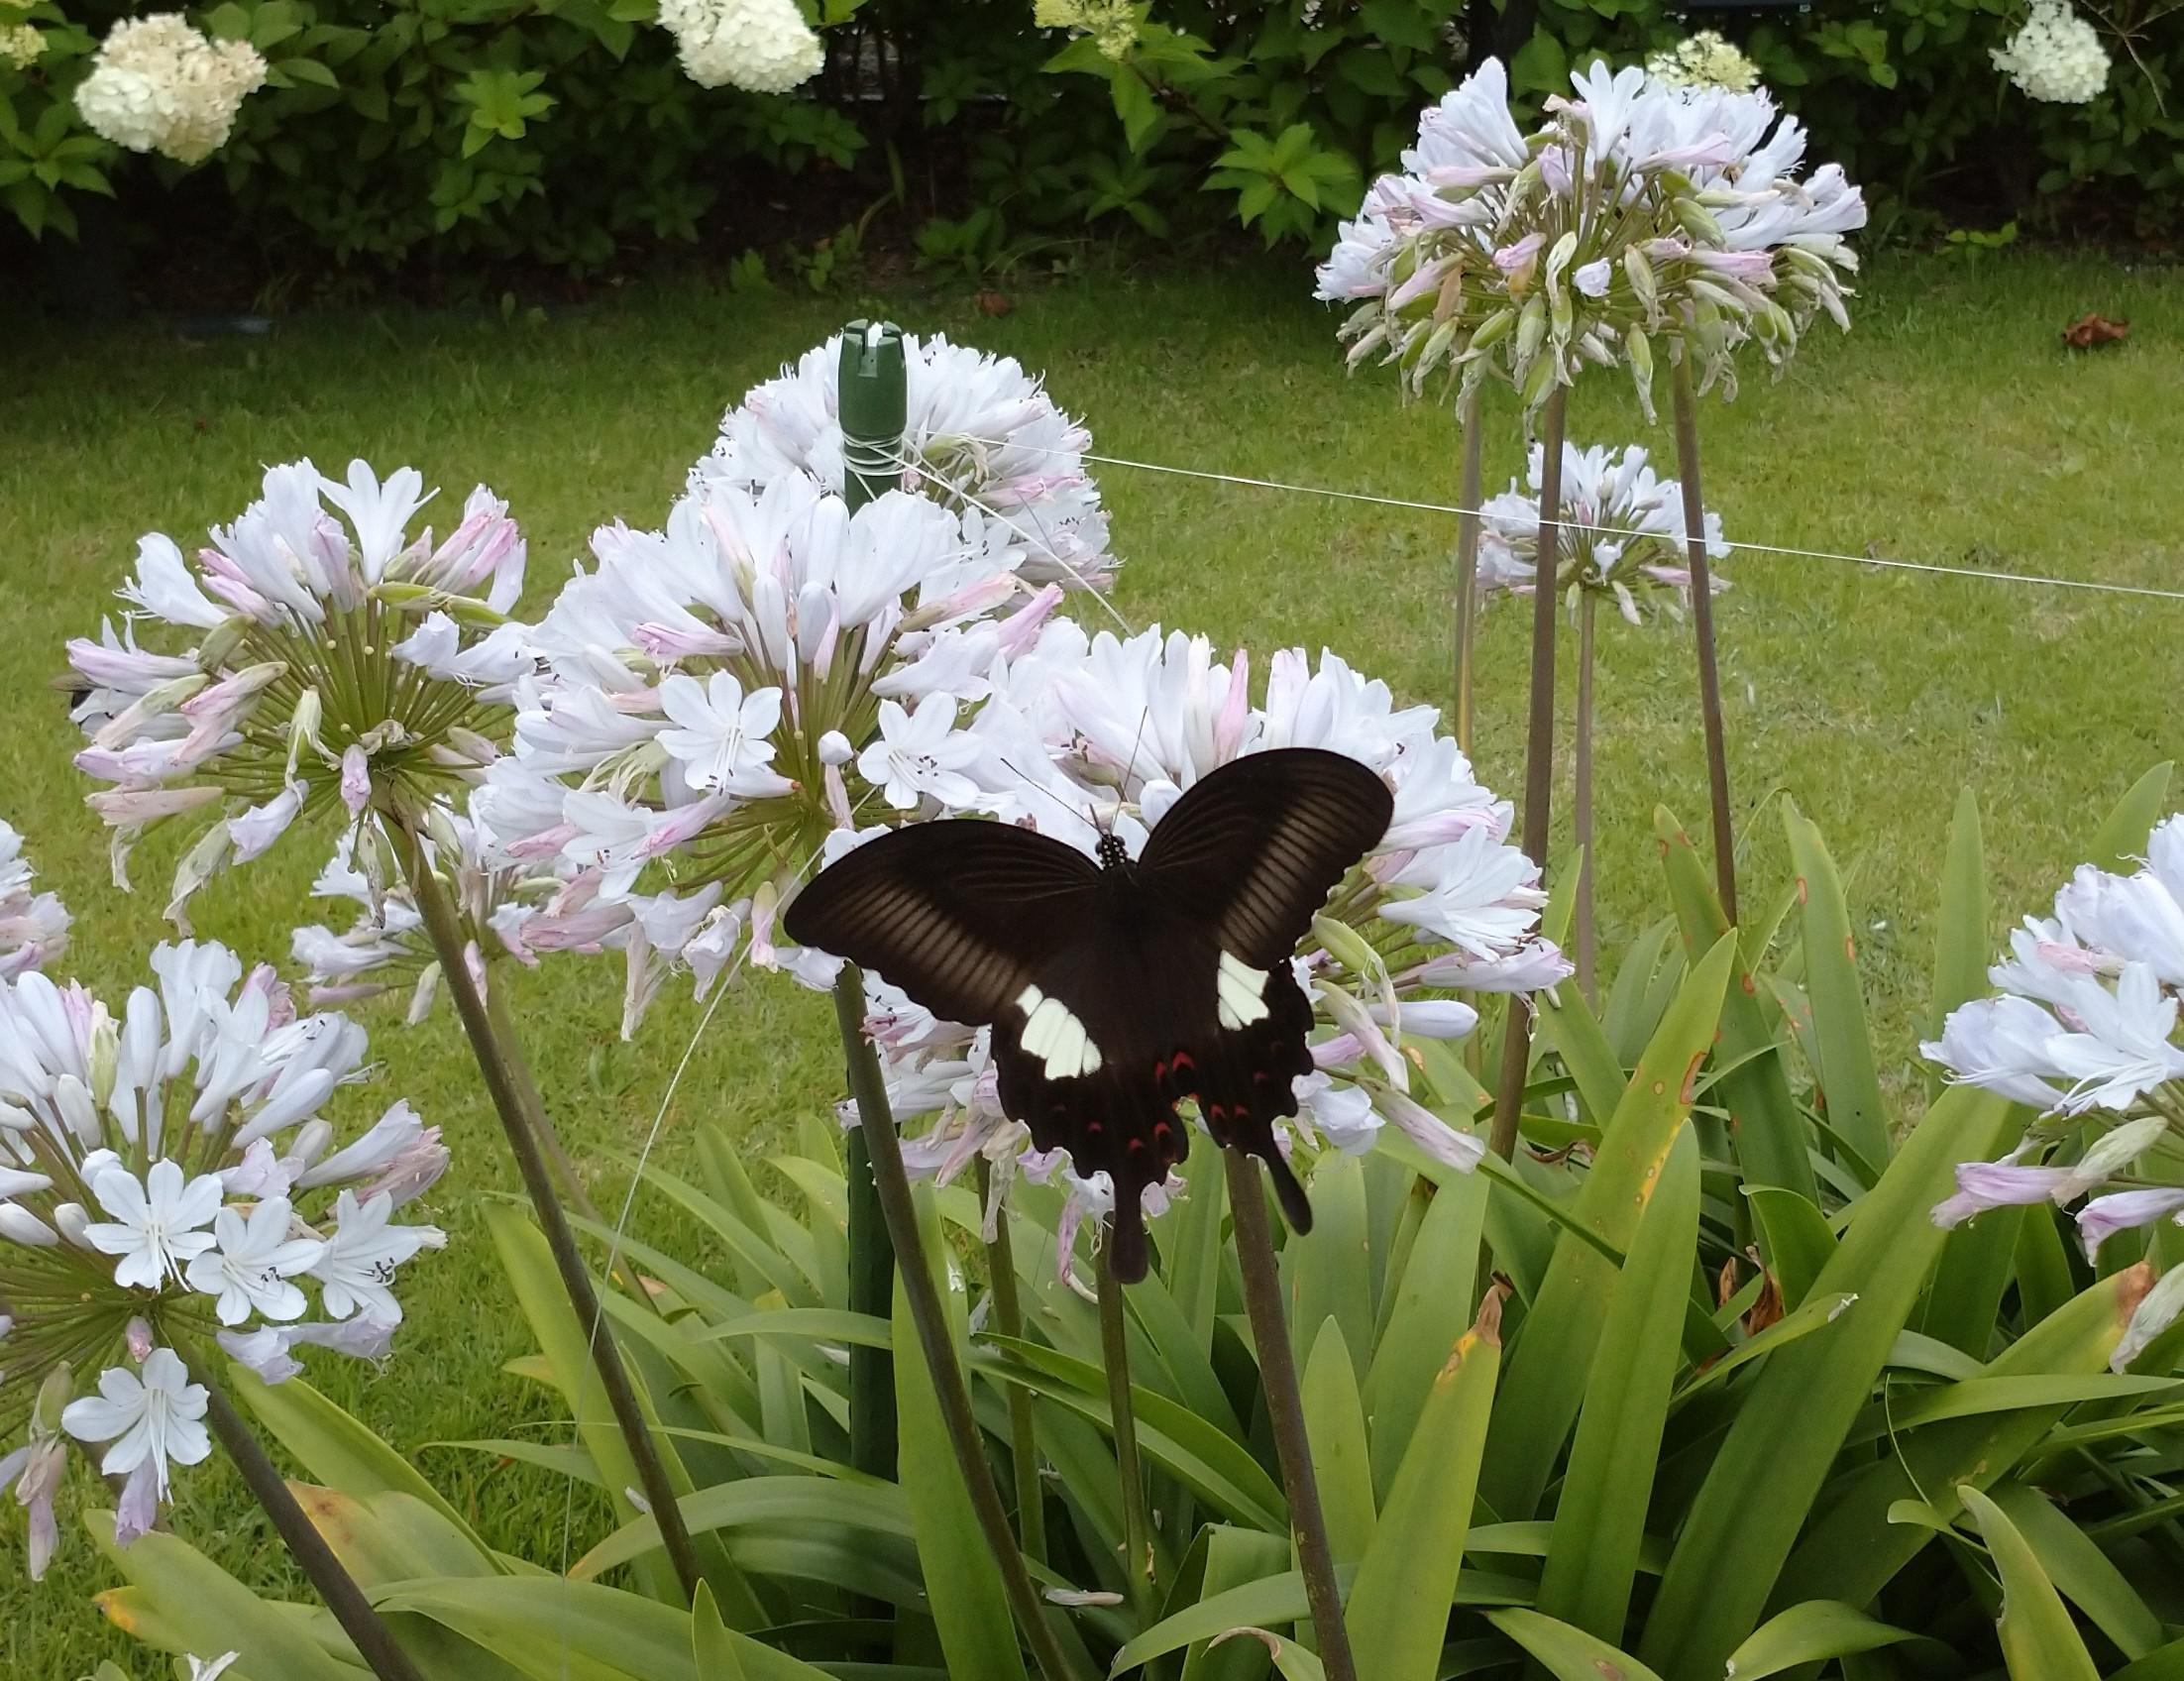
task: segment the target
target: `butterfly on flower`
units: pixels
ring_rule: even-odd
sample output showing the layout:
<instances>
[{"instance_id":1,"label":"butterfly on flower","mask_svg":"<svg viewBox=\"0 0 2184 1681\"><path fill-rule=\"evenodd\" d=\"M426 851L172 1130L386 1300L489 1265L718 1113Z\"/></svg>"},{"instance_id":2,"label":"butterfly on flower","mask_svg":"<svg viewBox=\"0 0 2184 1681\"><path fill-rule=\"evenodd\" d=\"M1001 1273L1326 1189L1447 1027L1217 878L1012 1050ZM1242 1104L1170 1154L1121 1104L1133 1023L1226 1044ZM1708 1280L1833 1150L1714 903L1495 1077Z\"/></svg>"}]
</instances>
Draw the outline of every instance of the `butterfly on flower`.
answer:
<instances>
[{"instance_id":1,"label":"butterfly on flower","mask_svg":"<svg viewBox=\"0 0 2184 1681\"><path fill-rule=\"evenodd\" d=\"M856 960L943 1019L992 1027L1000 1102L1042 1150L1067 1149L1079 1175L1109 1174L1115 1192L1111 1263L1124 1283L1144 1278L1148 1260L1140 1198L1189 1152L1177 1105L1189 1098L1215 1141L1262 1159L1292 1226L1309 1230L1310 1205L1277 1145L1273 1123L1296 1114L1295 1078L1310 1071L1311 1007L1290 966L1292 954L1333 887L1387 832L1393 798L1379 777L1352 757L1312 747L1250 753L1204 776L1169 809L1135 861L1115 835L1101 836L1096 860L1050 837L1006 823L952 821L902 828L850 852L821 873L788 908L785 927L794 941Z\"/></svg>"}]
</instances>

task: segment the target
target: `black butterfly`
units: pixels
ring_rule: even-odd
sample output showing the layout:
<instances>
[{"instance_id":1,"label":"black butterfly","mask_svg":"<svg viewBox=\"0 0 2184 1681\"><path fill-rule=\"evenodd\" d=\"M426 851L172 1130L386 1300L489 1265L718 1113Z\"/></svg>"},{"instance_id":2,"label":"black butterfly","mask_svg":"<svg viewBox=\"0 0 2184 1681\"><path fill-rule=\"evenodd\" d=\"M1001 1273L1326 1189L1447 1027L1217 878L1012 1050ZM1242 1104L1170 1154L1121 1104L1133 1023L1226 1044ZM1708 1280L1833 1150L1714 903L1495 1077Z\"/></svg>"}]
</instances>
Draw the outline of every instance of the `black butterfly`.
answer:
<instances>
[{"instance_id":1,"label":"black butterfly","mask_svg":"<svg viewBox=\"0 0 2184 1681\"><path fill-rule=\"evenodd\" d=\"M908 827L854 850L819 874L786 911L790 938L871 968L943 1020L990 1025L1002 1110L1028 1125L1039 1149L1068 1148L1078 1174L1110 1173L1116 1193L1111 1259L1118 1278L1135 1283L1147 1268L1140 1195L1188 1153L1175 1105L1192 1097L1215 1140L1264 1160L1291 1225L1308 1231L1311 1208L1274 1143L1273 1122L1296 1113L1293 1078L1309 1070L1310 1007L1289 966L1292 953L1335 884L1387 831L1393 800L1379 777L1354 759L1317 748L1284 748L1243 756L1200 780L1166 814L1134 863L1115 835L1101 835L1097 862L1054 839L1000 822L956 821Z\"/></svg>"}]
</instances>

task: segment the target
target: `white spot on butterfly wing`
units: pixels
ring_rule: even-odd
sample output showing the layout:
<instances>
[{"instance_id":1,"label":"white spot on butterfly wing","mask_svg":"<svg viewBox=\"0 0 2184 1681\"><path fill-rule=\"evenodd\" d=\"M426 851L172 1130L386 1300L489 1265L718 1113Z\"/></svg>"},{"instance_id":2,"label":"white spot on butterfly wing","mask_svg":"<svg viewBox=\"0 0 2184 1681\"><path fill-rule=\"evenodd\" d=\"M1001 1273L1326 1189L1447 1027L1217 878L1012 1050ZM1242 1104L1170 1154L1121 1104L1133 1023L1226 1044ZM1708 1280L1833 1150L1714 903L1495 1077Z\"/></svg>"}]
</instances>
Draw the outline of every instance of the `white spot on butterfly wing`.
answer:
<instances>
[{"instance_id":1,"label":"white spot on butterfly wing","mask_svg":"<svg viewBox=\"0 0 2184 1681\"><path fill-rule=\"evenodd\" d=\"M1040 1059L1048 1079L1080 1077L1098 1071L1105 1059L1079 1019L1057 998L1044 996L1035 987L1027 987L1016 1002L1027 1011L1028 1018L1020 1039L1023 1050Z\"/></svg>"},{"instance_id":2,"label":"white spot on butterfly wing","mask_svg":"<svg viewBox=\"0 0 2184 1681\"><path fill-rule=\"evenodd\" d=\"M1266 1018L1270 1012L1263 998L1269 971L1253 967L1224 950L1221 954L1216 977L1219 1024L1225 1029L1239 1030Z\"/></svg>"}]
</instances>

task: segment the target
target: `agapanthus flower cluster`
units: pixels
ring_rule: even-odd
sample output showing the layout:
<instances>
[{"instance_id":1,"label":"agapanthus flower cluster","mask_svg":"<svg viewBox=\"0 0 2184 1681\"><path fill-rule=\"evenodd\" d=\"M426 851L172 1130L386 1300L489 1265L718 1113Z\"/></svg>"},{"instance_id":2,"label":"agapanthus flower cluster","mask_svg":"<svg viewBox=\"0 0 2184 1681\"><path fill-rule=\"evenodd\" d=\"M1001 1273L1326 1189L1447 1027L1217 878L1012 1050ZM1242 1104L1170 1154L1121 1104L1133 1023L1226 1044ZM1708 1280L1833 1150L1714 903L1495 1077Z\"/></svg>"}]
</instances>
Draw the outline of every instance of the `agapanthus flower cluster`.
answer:
<instances>
[{"instance_id":1,"label":"agapanthus flower cluster","mask_svg":"<svg viewBox=\"0 0 2184 1681\"><path fill-rule=\"evenodd\" d=\"M2024 23L2004 48L1990 51L1994 65L2031 99L2068 104L2088 104L2105 89L2111 69L2111 58L2096 29L2065 0L2033 0Z\"/></svg>"},{"instance_id":2,"label":"agapanthus flower cluster","mask_svg":"<svg viewBox=\"0 0 2184 1681\"><path fill-rule=\"evenodd\" d=\"M1645 448L1634 445L1619 451L1566 444L1563 452L1557 585L1574 607L1581 592L1609 598L1628 621L1641 623L1641 602L1650 601L1673 613L1688 601L1693 584L1687 545L1687 528L1680 483L1654 475ZM1527 473L1530 495L1517 484L1483 504L1476 581L1481 594L1529 594L1535 587L1544 488L1544 448L1536 442L1531 449ZM1706 549L1714 559L1729 554L1718 513L1705 514ZM1710 574L1715 593L1729 586L1718 574Z\"/></svg>"},{"instance_id":3,"label":"agapanthus flower cluster","mask_svg":"<svg viewBox=\"0 0 2184 1681\"><path fill-rule=\"evenodd\" d=\"M1296 955L1297 975L1322 1025L1289 1143L1362 1152L1389 1122L1440 1161L1469 1170L1482 1147L1411 1098L1404 1040L1461 1038L1476 1023L1474 1008L1452 993L1538 990L1570 973L1568 962L1538 932L1539 871L1506 840L1512 809L1479 786L1432 708L1398 708L1386 687L1324 651L1315 666L1302 648L1275 653L1256 703L1246 654L1221 662L1207 639L1154 628L1125 640L1057 618L991 675L991 693L975 714L910 748L892 737L872 751L862 773L917 818L977 816L1034 827L1091 854L1105 824L1134 856L1182 790L1236 756L1287 745L1343 751L1384 775L1394 790L1395 813L1385 839L1337 891ZM1037 1178L1064 1176L1068 1229L1111 1206L1108 1177L1078 1177L1062 1153L1032 1152L1028 1129L1000 1112L987 1031L940 1022L868 976L869 1030L881 1050L895 1115L919 1136L905 1146L912 1169L947 1177L983 1154L1002 1187L1018 1169ZM1158 1216L1179 1185L1149 1188L1145 1211ZM864 837L836 836L830 854Z\"/></svg>"},{"instance_id":4,"label":"agapanthus flower cluster","mask_svg":"<svg viewBox=\"0 0 2184 1681\"><path fill-rule=\"evenodd\" d=\"M43 966L65 949L71 918L55 893L35 891L35 872L23 852L22 837L8 824L0 819L0 980L8 980L23 972Z\"/></svg>"},{"instance_id":5,"label":"agapanthus flower cluster","mask_svg":"<svg viewBox=\"0 0 2184 1681\"><path fill-rule=\"evenodd\" d=\"M101 137L135 152L156 152L184 164L198 164L225 144L242 101L263 84L269 67L264 57L245 41L213 42L180 14L169 11L116 22L98 51L92 70L75 88L75 105L84 122Z\"/></svg>"},{"instance_id":6,"label":"agapanthus flower cluster","mask_svg":"<svg viewBox=\"0 0 2184 1681\"><path fill-rule=\"evenodd\" d=\"M1759 84L1758 66L1716 31L1705 30L1685 39L1674 48L1650 55L1646 61L1646 74L1656 83L1686 87L1715 87L1734 92L1749 92Z\"/></svg>"},{"instance_id":7,"label":"agapanthus flower cluster","mask_svg":"<svg viewBox=\"0 0 2184 1681\"><path fill-rule=\"evenodd\" d=\"M497 860L564 876L555 895L513 934L527 951L622 949L629 964L629 1026L676 962L695 973L701 996L746 944L758 963L812 975L800 954L773 945L779 899L809 872L831 832L909 810L929 787L947 786L955 719L990 694L993 671L1034 639L1063 592L1021 577L1022 550L964 543L962 520L932 500L896 490L855 511L805 473L783 471L756 492L722 481L674 504L663 533L604 526L592 538L597 569L576 573L531 636L548 670L518 686L513 751L490 769L477 809L498 843Z\"/></svg>"},{"instance_id":8,"label":"agapanthus flower cluster","mask_svg":"<svg viewBox=\"0 0 2184 1681\"><path fill-rule=\"evenodd\" d=\"M354 824L369 811L418 813L459 793L497 753L491 739L514 683L534 669L522 626L502 618L521 591L526 546L504 504L482 487L473 492L444 540L408 528L429 498L416 471L403 467L382 482L364 462L352 462L345 482L322 477L308 460L269 470L262 497L188 561L173 541L158 532L142 538L121 628L69 642L70 665L87 692L72 714L91 740L75 763L111 787L88 798L114 832L115 878L124 886L128 847L150 827L177 817L208 825L180 861L167 914L185 928L186 899L219 869L264 854L296 820L337 811ZM159 627L161 646L140 646L138 631Z\"/></svg>"},{"instance_id":9,"label":"agapanthus flower cluster","mask_svg":"<svg viewBox=\"0 0 2184 1681\"><path fill-rule=\"evenodd\" d=\"M824 63L824 47L807 24L795 0L662 0L658 22L676 37L680 62L692 80L705 87L732 86L753 93L786 93L816 75Z\"/></svg>"},{"instance_id":10,"label":"agapanthus flower cluster","mask_svg":"<svg viewBox=\"0 0 2184 1681\"><path fill-rule=\"evenodd\" d=\"M443 1237L430 1225L396 1223L392 1216L438 1178L448 1159L437 1134L400 1101L346 1144L322 1112L338 1088L363 1076L366 1035L340 1014L297 1015L286 988L264 966L249 973L226 948L185 942L153 953L154 985L137 987L117 1014L85 990L26 971L0 990L0 1433L22 1441L0 1464L0 1479L30 1514L30 1573L42 1574L55 1541L55 1506L70 1440L86 1445L102 1474L122 1480L116 1531L125 1542L149 1529L169 1493L171 1468L207 1457L206 1393L190 1374L230 1356L276 1383L301 1369L292 1352L303 1345L380 1358L401 1318L395 1269Z\"/></svg>"},{"instance_id":11,"label":"agapanthus flower cluster","mask_svg":"<svg viewBox=\"0 0 2184 1681\"><path fill-rule=\"evenodd\" d=\"M291 958L305 970L313 1007L351 1003L392 992L407 995L406 1020L411 1026L425 1018L441 988L442 968L404 873L379 830L364 828L346 833L313 886L313 896L352 902L358 908L349 929L341 933L317 924L295 928L291 938ZM564 884L552 869L499 859L476 818L433 807L424 825L426 864L444 880L467 929L476 932L465 953L467 968L483 993L491 961L507 956L534 966L538 957L522 936L527 924Z\"/></svg>"},{"instance_id":12,"label":"agapanthus flower cluster","mask_svg":"<svg viewBox=\"0 0 2184 1681\"><path fill-rule=\"evenodd\" d=\"M900 462L904 488L926 496L957 515L963 546L983 550L1028 582L1105 588L1118 563L1108 547L1108 521L1083 457L1091 438L1014 359L983 353L938 337L904 337L907 417ZM844 437L837 408L839 334L750 392L724 415L715 447L692 469L691 490L703 499L716 488L758 491L788 472L803 474L838 496L845 485Z\"/></svg>"},{"instance_id":13,"label":"agapanthus flower cluster","mask_svg":"<svg viewBox=\"0 0 2184 1681\"><path fill-rule=\"evenodd\" d=\"M1416 393L1438 373L1466 392L1489 376L1509 382L1529 408L1589 365L1626 366L1650 417L1655 338L1665 337L1701 372L1701 385L1733 380L1734 351L1750 340L1779 368L1819 310L1845 325L1843 277L1856 267L1842 236L1865 222L1863 199L1832 164L1800 178L1805 135L1764 92L1679 86L1597 63L1572 77L1575 97L1549 99L1542 127L1525 136L1510 117L1505 71L1492 59L1421 118L1418 145L1403 155L1403 171L1377 180L1318 276L1318 296L1356 304L1343 329L1353 366L1377 352Z\"/></svg>"},{"instance_id":14,"label":"agapanthus flower cluster","mask_svg":"<svg viewBox=\"0 0 2184 1681\"><path fill-rule=\"evenodd\" d=\"M2052 918L2029 918L2011 936L2011 956L1988 971L2000 995L1964 1004L1946 1019L1940 1039L1920 1048L1956 1080L1980 1086L2038 1110L2040 1118L2016 1149L1998 1163L1965 1163L1957 1169L1958 1192L1933 1210L1936 1222L1947 1226L1997 1206L2049 1203L2064 1207L2092 1193L2075 1216L2089 1259L2115 1233L2165 1219L2184 1224L2184 1048L2178 1033L2179 1001L2184 995L2184 814L2154 828L2142 867L2127 876L2084 864L2056 895ZM2114 1360L2120 1371L2184 1305L2184 1267L2170 1270L2142 1304Z\"/></svg>"}]
</instances>

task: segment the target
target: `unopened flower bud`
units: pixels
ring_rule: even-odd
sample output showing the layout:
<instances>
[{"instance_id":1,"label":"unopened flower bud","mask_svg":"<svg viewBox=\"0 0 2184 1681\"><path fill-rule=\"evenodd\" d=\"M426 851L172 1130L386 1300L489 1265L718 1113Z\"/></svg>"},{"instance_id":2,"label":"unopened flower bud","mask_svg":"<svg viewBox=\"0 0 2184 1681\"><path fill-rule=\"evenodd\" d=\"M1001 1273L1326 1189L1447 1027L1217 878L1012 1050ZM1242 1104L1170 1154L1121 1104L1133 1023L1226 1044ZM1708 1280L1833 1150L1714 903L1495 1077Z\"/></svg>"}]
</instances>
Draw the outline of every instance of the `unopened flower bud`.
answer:
<instances>
[{"instance_id":1,"label":"unopened flower bud","mask_svg":"<svg viewBox=\"0 0 2184 1681\"><path fill-rule=\"evenodd\" d=\"M245 616L237 615L226 619L209 631L196 651L195 658L207 672L219 670L242 643L252 626L252 621Z\"/></svg>"},{"instance_id":2,"label":"unopened flower bud","mask_svg":"<svg viewBox=\"0 0 2184 1681\"><path fill-rule=\"evenodd\" d=\"M156 1345L153 1333L148 1321L140 1316L130 1318L125 1330L125 1338L131 1357L141 1365L150 1355Z\"/></svg>"},{"instance_id":3,"label":"unopened flower bud","mask_svg":"<svg viewBox=\"0 0 2184 1681\"><path fill-rule=\"evenodd\" d=\"M86 1059L90 1079L90 1091L94 1103L102 1109L109 1105L116 1081L119 1065L119 1029L102 1002L94 1005L86 1050Z\"/></svg>"},{"instance_id":4,"label":"unopened flower bud","mask_svg":"<svg viewBox=\"0 0 2184 1681\"><path fill-rule=\"evenodd\" d=\"M54 1095L55 1104L64 1121L79 1141L87 1147L95 1146L100 1140L102 1133L90 1090L74 1073L64 1073L55 1082Z\"/></svg>"},{"instance_id":5,"label":"unopened flower bud","mask_svg":"<svg viewBox=\"0 0 2184 1681\"><path fill-rule=\"evenodd\" d=\"M1314 916L1311 925L1313 934L1329 953L1355 974L1367 975L1378 973L1384 966L1370 944L1355 930L1323 912Z\"/></svg>"},{"instance_id":6,"label":"unopened flower bud","mask_svg":"<svg viewBox=\"0 0 2184 1681\"><path fill-rule=\"evenodd\" d=\"M820 763L827 766L839 766L847 764L855 755L855 749L845 734L839 730L829 729L822 734L818 745L818 753Z\"/></svg>"},{"instance_id":7,"label":"unopened flower bud","mask_svg":"<svg viewBox=\"0 0 2184 1681\"><path fill-rule=\"evenodd\" d=\"M307 745L317 756L323 753L320 735L322 717L322 702L316 688L306 688L293 709L290 723L287 757L287 779L292 782L302 749Z\"/></svg>"},{"instance_id":8,"label":"unopened flower bud","mask_svg":"<svg viewBox=\"0 0 2184 1681\"><path fill-rule=\"evenodd\" d=\"M90 1222L88 1214L81 1204L72 1201L56 1205L53 1211L55 1225L62 1238L73 1247L87 1251L93 1248L86 1235Z\"/></svg>"},{"instance_id":9,"label":"unopened flower bud","mask_svg":"<svg viewBox=\"0 0 2184 1681\"><path fill-rule=\"evenodd\" d=\"M335 1136L333 1126L322 1118L313 1118L298 1128L287 1155L305 1170L315 1165Z\"/></svg>"},{"instance_id":10,"label":"unopened flower bud","mask_svg":"<svg viewBox=\"0 0 2184 1681\"><path fill-rule=\"evenodd\" d=\"M33 1404L32 1431L37 1434L53 1434L60 1431L60 1413L73 1397L72 1371L66 1362L60 1362L50 1371L41 1385Z\"/></svg>"}]
</instances>

